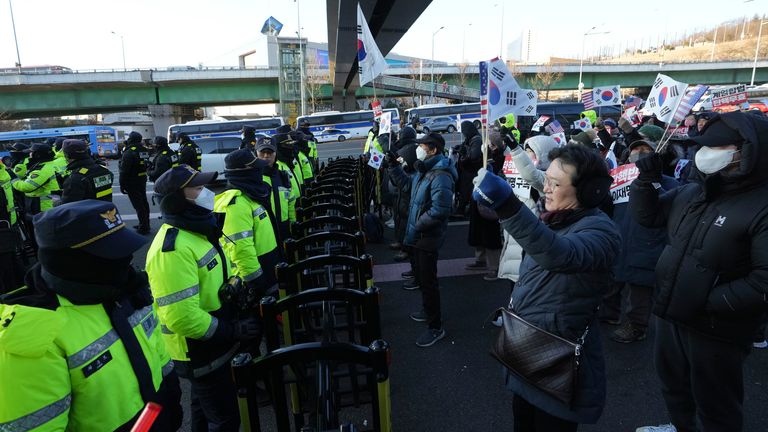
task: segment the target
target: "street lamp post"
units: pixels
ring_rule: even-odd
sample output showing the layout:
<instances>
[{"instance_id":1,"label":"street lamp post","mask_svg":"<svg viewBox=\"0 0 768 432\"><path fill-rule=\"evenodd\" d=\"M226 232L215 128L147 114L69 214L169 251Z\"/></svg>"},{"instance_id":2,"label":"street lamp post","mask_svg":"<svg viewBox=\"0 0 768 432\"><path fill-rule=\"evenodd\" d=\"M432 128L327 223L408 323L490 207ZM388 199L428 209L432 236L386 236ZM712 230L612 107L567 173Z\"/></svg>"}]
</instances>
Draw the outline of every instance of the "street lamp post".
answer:
<instances>
[{"instance_id":1,"label":"street lamp post","mask_svg":"<svg viewBox=\"0 0 768 432\"><path fill-rule=\"evenodd\" d=\"M580 58L579 76L578 89L578 101L581 102L582 98L582 92L584 87L584 83L582 82L583 70L584 51L585 47L585 41L587 36L602 34L607 34L611 32L593 32L597 27L595 26L583 34L582 40L582 44Z\"/></svg>"},{"instance_id":2,"label":"street lamp post","mask_svg":"<svg viewBox=\"0 0 768 432\"><path fill-rule=\"evenodd\" d=\"M301 34L300 15L300 4L299 0L295 0L297 5L297 20L298 30L297 35L299 39L300 65L300 82L301 112L302 116L306 115L305 85L306 79L305 75L304 58L304 51L303 47Z\"/></svg>"},{"instance_id":3,"label":"street lamp post","mask_svg":"<svg viewBox=\"0 0 768 432\"><path fill-rule=\"evenodd\" d=\"M125 53L124 39L123 35L119 34L114 31L111 31L112 34L117 36L120 37L121 43L122 54L123 66L123 70L127 70L126 64Z\"/></svg>"},{"instance_id":4,"label":"street lamp post","mask_svg":"<svg viewBox=\"0 0 768 432\"><path fill-rule=\"evenodd\" d=\"M768 21L760 21L758 36L757 40L754 59L752 72L750 85L754 85L756 70L757 63L759 52L762 33L762 29L764 25L768 24Z\"/></svg>"},{"instance_id":5,"label":"street lamp post","mask_svg":"<svg viewBox=\"0 0 768 432\"><path fill-rule=\"evenodd\" d=\"M435 35L440 31L446 27L442 26L440 28L433 32L432 36L431 55L431 78L430 95L430 99L433 104L434 102L434 90L435 86L434 79L434 43Z\"/></svg>"},{"instance_id":6,"label":"street lamp post","mask_svg":"<svg viewBox=\"0 0 768 432\"><path fill-rule=\"evenodd\" d=\"M462 61L465 62L466 62L465 50L465 44L466 34L467 28L472 26L472 23L469 23L468 25L464 27L464 29L462 41Z\"/></svg>"},{"instance_id":7,"label":"street lamp post","mask_svg":"<svg viewBox=\"0 0 768 432\"><path fill-rule=\"evenodd\" d=\"M20 56L17 37L16 35L15 22L13 12L12 4L11 0L9 0L10 13L11 17L15 44L17 57L17 61L16 65L18 69L18 72L21 73L21 66Z\"/></svg>"}]
</instances>

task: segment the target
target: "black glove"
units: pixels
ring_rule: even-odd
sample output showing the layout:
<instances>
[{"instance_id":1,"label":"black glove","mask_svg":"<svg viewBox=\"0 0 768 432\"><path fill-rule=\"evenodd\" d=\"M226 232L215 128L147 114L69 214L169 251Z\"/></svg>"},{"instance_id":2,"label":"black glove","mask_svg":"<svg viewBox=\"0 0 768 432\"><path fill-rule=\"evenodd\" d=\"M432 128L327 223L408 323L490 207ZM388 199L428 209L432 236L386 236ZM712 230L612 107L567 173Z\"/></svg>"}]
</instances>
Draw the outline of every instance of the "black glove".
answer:
<instances>
[{"instance_id":1,"label":"black glove","mask_svg":"<svg viewBox=\"0 0 768 432\"><path fill-rule=\"evenodd\" d=\"M233 322L233 329L232 338L237 341L245 341L255 339L260 336L262 331L259 319L253 317Z\"/></svg>"},{"instance_id":2,"label":"black glove","mask_svg":"<svg viewBox=\"0 0 768 432\"><path fill-rule=\"evenodd\" d=\"M387 152L385 156L385 160L388 165L392 167L397 166L397 159L400 157L395 152L391 150Z\"/></svg>"},{"instance_id":3,"label":"black glove","mask_svg":"<svg viewBox=\"0 0 768 432\"><path fill-rule=\"evenodd\" d=\"M502 135L504 144L511 150L513 150L518 147L518 143L514 137L511 132L505 125L500 128L500 134Z\"/></svg>"},{"instance_id":4,"label":"black glove","mask_svg":"<svg viewBox=\"0 0 768 432\"><path fill-rule=\"evenodd\" d=\"M120 184L119 188L121 193L125 195L129 194L128 193L124 185L122 184Z\"/></svg>"},{"instance_id":5,"label":"black glove","mask_svg":"<svg viewBox=\"0 0 768 432\"><path fill-rule=\"evenodd\" d=\"M467 146L462 145L459 149L459 155L462 157L466 157L468 154L468 150Z\"/></svg>"},{"instance_id":6,"label":"black glove","mask_svg":"<svg viewBox=\"0 0 768 432\"><path fill-rule=\"evenodd\" d=\"M663 164L661 156L657 153L652 153L644 157L643 157L636 162L636 165L640 173L638 179L642 181L653 182L660 182L662 177L662 172Z\"/></svg>"}]
</instances>

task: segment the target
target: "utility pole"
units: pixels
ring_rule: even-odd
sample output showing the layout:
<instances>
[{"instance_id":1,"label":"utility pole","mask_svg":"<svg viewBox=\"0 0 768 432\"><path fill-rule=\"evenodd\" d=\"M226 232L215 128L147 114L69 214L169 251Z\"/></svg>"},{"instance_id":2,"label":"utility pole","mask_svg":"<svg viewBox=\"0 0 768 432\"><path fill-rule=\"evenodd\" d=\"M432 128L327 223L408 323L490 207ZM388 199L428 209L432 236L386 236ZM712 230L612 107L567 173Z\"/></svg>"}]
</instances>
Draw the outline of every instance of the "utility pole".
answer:
<instances>
[{"instance_id":1,"label":"utility pole","mask_svg":"<svg viewBox=\"0 0 768 432\"><path fill-rule=\"evenodd\" d=\"M13 32L14 38L17 57L16 67L18 68L18 72L21 73L21 65L19 49L16 31L12 5L12 1L10 0L9 1L10 12L12 23Z\"/></svg>"}]
</instances>

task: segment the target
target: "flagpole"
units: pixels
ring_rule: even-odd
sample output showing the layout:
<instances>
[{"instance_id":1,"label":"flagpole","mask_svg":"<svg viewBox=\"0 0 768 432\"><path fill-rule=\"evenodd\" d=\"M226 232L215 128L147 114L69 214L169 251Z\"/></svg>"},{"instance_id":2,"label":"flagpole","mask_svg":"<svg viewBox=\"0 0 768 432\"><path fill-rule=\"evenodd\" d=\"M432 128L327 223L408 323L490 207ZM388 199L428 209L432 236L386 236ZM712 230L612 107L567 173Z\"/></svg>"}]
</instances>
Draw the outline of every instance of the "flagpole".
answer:
<instances>
[{"instance_id":1,"label":"flagpole","mask_svg":"<svg viewBox=\"0 0 768 432\"><path fill-rule=\"evenodd\" d=\"M665 136L669 130L670 126L668 122L663 135L656 150L657 153L661 153L664 149L671 138L672 134L668 135L665 142L664 139ZM677 112L681 103L685 97L685 93L687 90L687 85L686 88L683 92L682 96L679 99L673 111L673 115L671 121L674 121L674 116Z\"/></svg>"}]
</instances>

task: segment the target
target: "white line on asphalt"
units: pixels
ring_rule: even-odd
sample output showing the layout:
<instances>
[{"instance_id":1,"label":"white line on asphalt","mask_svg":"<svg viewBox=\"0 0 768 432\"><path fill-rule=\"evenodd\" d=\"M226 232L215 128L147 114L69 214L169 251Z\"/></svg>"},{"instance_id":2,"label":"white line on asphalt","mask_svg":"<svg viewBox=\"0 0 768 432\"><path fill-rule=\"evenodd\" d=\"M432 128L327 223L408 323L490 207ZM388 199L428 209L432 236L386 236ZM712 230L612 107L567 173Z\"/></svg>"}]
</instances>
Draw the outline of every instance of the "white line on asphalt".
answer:
<instances>
[{"instance_id":1,"label":"white line on asphalt","mask_svg":"<svg viewBox=\"0 0 768 432\"><path fill-rule=\"evenodd\" d=\"M125 220L138 220L138 218L136 214L121 214L122 219ZM150 213L149 217L151 218L149 219L156 219L160 217L162 213Z\"/></svg>"}]
</instances>

